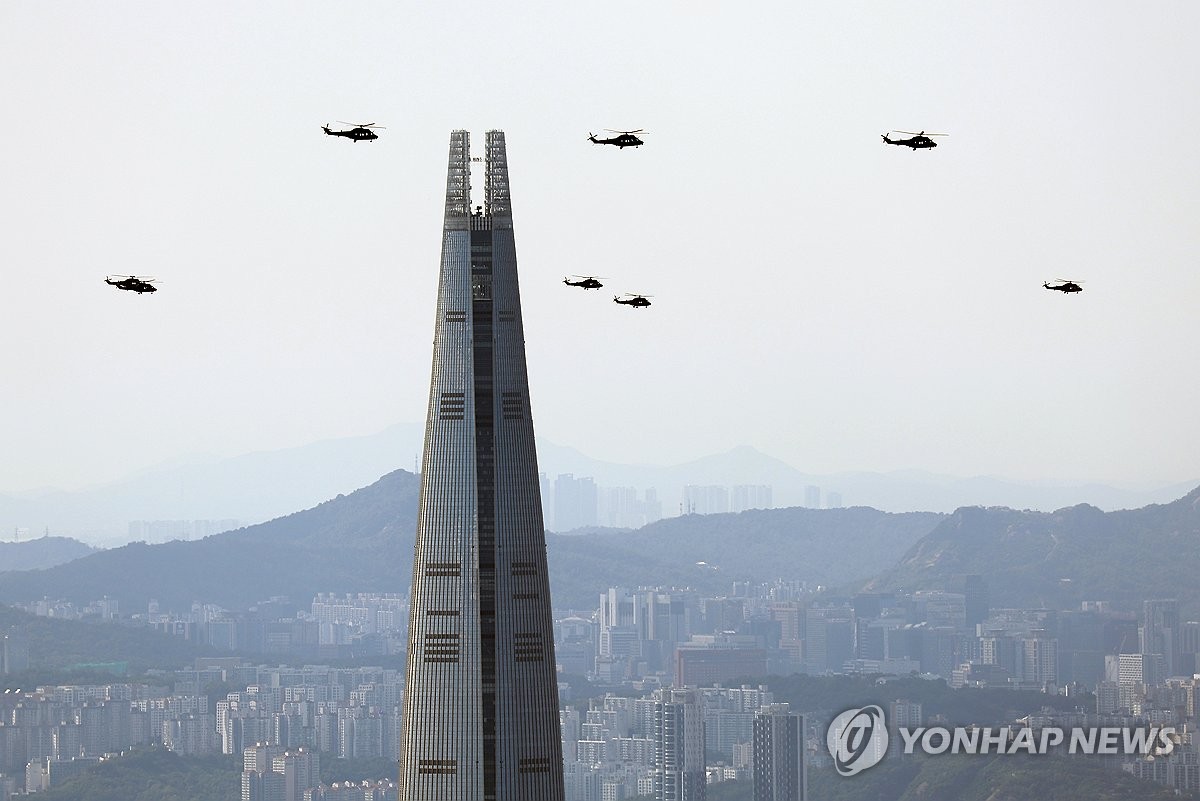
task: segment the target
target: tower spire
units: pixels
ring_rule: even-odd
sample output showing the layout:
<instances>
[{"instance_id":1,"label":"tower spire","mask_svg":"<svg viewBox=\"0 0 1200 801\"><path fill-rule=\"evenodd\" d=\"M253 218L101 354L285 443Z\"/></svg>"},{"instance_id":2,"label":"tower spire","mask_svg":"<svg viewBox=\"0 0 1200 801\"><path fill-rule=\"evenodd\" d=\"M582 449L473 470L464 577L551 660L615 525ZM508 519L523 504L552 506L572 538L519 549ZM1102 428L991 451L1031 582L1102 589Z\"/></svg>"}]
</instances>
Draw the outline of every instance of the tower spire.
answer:
<instances>
[{"instance_id":1,"label":"tower spire","mask_svg":"<svg viewBox=\"0 0 1200 801\"><path fill-rule=\"evenodd\" d=\"M451 135L432 372L424 448L411 600L408 656L401 739L400 790L401 801L562 801L564 794L551 614L539 480L531 417L504 133L490 130L485 137L485 195L483 208L472 214L470 134L455 130Z\"/></svg>"}]
</instances>

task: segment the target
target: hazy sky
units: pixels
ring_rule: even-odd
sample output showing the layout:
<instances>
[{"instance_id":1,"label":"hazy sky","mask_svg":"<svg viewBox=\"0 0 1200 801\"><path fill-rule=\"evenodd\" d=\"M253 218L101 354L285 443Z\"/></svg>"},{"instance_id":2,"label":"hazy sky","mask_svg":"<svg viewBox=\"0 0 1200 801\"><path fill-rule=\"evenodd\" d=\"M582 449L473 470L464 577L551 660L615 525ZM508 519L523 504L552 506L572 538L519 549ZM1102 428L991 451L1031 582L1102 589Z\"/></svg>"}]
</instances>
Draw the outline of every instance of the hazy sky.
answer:
<instances>
[{"instance_id":1,"label":"hazy sky","mask_svg":"<svg viewBox=\"0 0 1200 801\"><path fill-rule=\"evenodd\" d=\"M749 443L808 472L918 468L953 474L1122 482L1182 481L1200 477L1200 258L1200 3L1184 2L561 3L62 2L7 0L0 4L0 267L0 338L5 352L0 440L0 491L100 483L163 460L201 452L231 455L377 431L395 422L425 419L449 131L506 130L535 424L539 435L609 461L671 463ZM878 134L892 128L950 133L933 152L884 146ZM387 125L374 144L324 137L319 126L338 119ZM589 130L648 128L644 148L620 151L587 143ZM108 272L157 275L162 291L141 297L102 284ZM606 289L588 294L559 283L569 273L605 275ZM613 305L612 292L652 293L655 306L641 311ZM1081 296L1046 292L1041 282L1061 277L1087 281Z\"/></svg>"}]
</instances>

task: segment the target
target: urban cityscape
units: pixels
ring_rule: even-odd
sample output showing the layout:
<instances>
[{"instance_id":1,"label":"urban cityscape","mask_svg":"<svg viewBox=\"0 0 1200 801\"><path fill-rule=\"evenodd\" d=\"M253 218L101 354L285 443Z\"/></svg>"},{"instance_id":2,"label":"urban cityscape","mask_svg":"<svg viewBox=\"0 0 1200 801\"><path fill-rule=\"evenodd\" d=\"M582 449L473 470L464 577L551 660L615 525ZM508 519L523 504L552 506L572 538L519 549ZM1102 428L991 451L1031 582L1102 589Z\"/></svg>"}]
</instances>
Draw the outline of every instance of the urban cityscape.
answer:
<instances>
[{"instance_id":1,"label":"urban cityscape","mask_svg":"<svg viewBox=\"0 0 1200 801\"><path fill-rule=\"evenodd\" d=\"M1166 757L1109 759L1111 769L1185 793L1200 791L1200 754L1195 746L1200 622L1185 620L1177 599L1146 599L1138 611L1120 611L1099 600L1074 609L995 608L986 578L973 574L945 590L835 596L797 581L735 582L724 596L706 597L685 588L609 588L590 610L555 610L553 628L566 799L700 798L698 787L727 783L796 787L802 799L811 773L831 770L823 745L830 709L793 710L769 677L857 677L909 687L910 681L1010 692L1024 713L1002 723L1014 728L1171 725L1179 746ZM240 656L199 657L189 669L148 671L149 683L114 679L102 684L42 686L4 693L0 746L4 787L9 796L63 785L110 755L152 745L186 756L224 755L242 758L241 790L251 798L396 799L395 776L321 784L319 760L397 760L405 673L397 668L320 664L400 656L408 639L408 599L401 595L321 593L294 617L274 617L287 600L267 601L249 615L197 602L190 611L124 610L107 598L82 606L44 601L13 605L41 618L103 620L112 625L148 628L222 652L258 653L279 664L259 664ZM4 635L1 666L5 675L24 676L29 669L29 645L15 628ZM920 725L938 717L913 698L888 700L888 725ZM782 737L791 737L786 760L777 751ZM889 759L903 759L897 738L893 738Z\"/></svg>"}]
</instances>

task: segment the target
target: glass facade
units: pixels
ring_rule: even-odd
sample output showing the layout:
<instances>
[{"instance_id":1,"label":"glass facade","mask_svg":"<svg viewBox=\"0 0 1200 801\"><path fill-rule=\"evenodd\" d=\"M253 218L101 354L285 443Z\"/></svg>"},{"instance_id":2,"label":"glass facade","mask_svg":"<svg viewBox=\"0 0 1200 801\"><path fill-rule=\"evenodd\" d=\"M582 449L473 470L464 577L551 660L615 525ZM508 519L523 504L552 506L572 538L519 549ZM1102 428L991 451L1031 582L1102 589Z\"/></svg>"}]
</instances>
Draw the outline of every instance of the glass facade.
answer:
<instances>
[{"instance_id":1,"label":"glass facade","mask_svg":"<svg viewBox=\"0 0 1200 801\"><path fill-rule=\"evenodd\" d=\"M465 801L562 801L563 785L556 674L539 480L531 419L504 134L490 130L485 139L485 205L472 211L470 196L470 135L463 130L451 133L441 267L410 611L409 645L400 760L400 798L406 801L461 799Z\"/></svg>"}]
</instances>

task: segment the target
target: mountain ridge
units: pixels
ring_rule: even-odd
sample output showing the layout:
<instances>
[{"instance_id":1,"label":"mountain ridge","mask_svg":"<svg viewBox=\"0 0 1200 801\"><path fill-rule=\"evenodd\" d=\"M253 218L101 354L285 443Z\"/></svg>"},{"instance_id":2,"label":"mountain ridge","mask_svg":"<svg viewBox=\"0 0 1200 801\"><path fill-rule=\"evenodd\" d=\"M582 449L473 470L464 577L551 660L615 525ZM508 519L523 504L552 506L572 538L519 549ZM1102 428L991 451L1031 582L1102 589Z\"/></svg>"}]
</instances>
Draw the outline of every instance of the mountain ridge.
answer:
<instances>
[{"instance_id":1,"label":"mountain ridge","mask_svg":"<svg viewBox=\"0 0 1200 801\"><path fill-rule=\"evenodd\" d=\"M251 453L225 459L209 456L169 460L118 481L76 491L48 490L0 494L0 531L21 527L65 533L94 544L122 544L130 540L129 523L136 520L238 520L244 525L273 519L362 487L397 468L398 455L420 453L424 426L399 423L373 435L319 441L295 448ZM808 487L818 487L824 498L837 491L846 505L868 506L888 512L949 511L968 505L999 505L1050 510L1085 501L1107 509L1130 508L1172 500L1196 484L1166 485L1151 489L1125 489L1099 484L1072 485L1014 481L985 476L958 478L918 470L809 474L747 444L673 465L621 464L592 459L576 449L537 439L539 467L551 483L560 473L593 477L599 486L655 488L668 516L678 510L685 485L771 484L776 508L806 504ZM549 529L556 530L552 516L546 516Z\"/></svg>"},{"instance_id":2,"label":"mountain ridge","mask_svg":"<svg viewBox=\"0 0 1200 801\"><path fill-rule=\"evenodd\" d=\"M400 469L359 490L269 522L195 540L156 544L132 543L47 569L0 573L0 601L21 602L48 596L84 603L106 595L116 598L124 610L141 609L153 597L162 608L187 609L194 600L242 609L273 596L285 596L303 606L318 592L407 592L410 583L420 478ZM546 536L555 604L562 607L590 606L606 587L675 584L725 594L734 579L768 580L784 575L818 584L862 579L884 569L942 517L933 513L887 513L865 508L818 510L795 508L712 515L691 515L663 520L637 530L602 530L588 534Z\"/></svg>"},{"instance_id":3,"label":"mountain ridge","mask_svg":"<svg viewBox=\"0 0 1200 801\"><path fill-rule=\"evenodd\" d=\"M865 585L867 590L924 589L943 588L955 577L976 572L988 578L993 606L1044 605L1059 609L1078 608L1082 601L1107 600L1126 608L1136 608L1140 601L1156 596L1156 587L1166 587L1187 607L1200 612L1200 590L1193 579L1200 566L1200 486L1170 503L1106 512L1090 504L1077 504L1046 513L1002 507L963 507L941 521L931 532L916 542L893 567L881 573Z\"/></svg>"}]
</instances>

